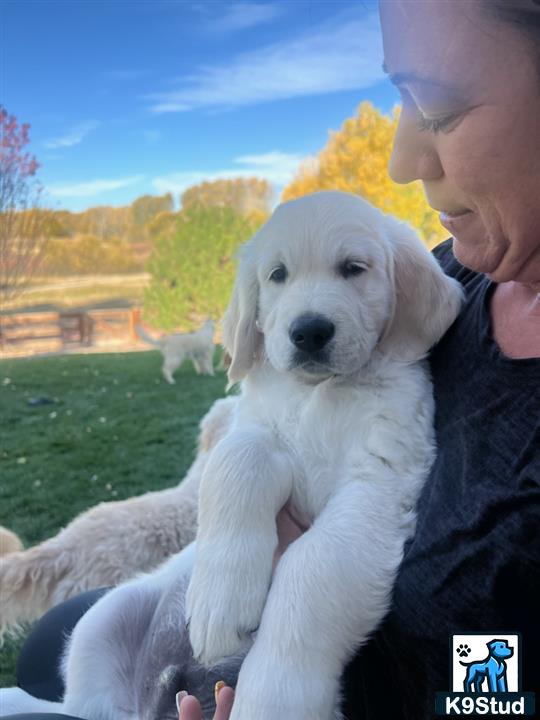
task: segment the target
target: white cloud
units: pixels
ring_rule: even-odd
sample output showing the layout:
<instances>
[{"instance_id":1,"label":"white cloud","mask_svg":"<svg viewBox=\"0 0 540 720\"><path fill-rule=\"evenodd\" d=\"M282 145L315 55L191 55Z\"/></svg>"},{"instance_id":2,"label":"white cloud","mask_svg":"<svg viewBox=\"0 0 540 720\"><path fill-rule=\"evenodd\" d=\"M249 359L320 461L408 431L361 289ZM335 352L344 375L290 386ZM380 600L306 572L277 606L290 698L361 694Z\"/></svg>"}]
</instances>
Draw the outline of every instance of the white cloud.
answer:
<instances>
[{"instance_id":1,"label":"white cloud","mask_svg":"<svg viewBox=\"0 0 540 720\"><path fill-rule=\"evenodd\" d=\"M51 195L57 197L91 197L112 191L138 183L145 178L141 175L117 179L100 179L79 183L48 185L46 191Z\"/></svg>"},{"instance_id":2,"label":"white cloud","mask_svg":"<svg viewBox=\"0 0 540 720\"><path fill-rule=\"evenodd\" d=\"M80 124L74 127L61 137L49 139L43 142L44 146L49 149L56 149L62 147L70 147L79 144L86 136L100 125L99 122L91 120Z\"/></svg>"},{"instance_id":3,"label":"white cloud","mask_svg":"<svg viewBox=\"0 0 540 720\"><path fill-rule=\"evenodd\" d=\"M359 19L348 15L334 18L331 23L318 27L298 38L239 55L229 63L201 67L195 74L180 79L181 88L146 97L151 101L151 110L156 113L191 111L198 108L235 107L301 96L315 95L369 87L384 77L381 66L383 56L378 19L374 13Z\"/></svg>"},{"instance_id":4,"label":"white cloud","mask_svg":"<svg viewBox=\"0 0 540 720\"><path fill-rule=\"evenodd\" d=\"M240 156L234 159L234 163L240 165L244 165L246 174L254 174L265 178L269 181L277 185L283 185L290 181L303 160L303 156L295 153L286 153L278 151L273 151L256 155L246 155Z\"/></svg>"},{"instance_id":5,"label":"white cloud","mask_svg":"<svg viewBox=\"0 0 540 720\"><path fill-rule=\"evenodd\" d=\"M205 30L214 33L224 34L237 32L271 22L283 14L286 5L260 3L240 2L235 2L229 5L217 4L213 6L225 11L224 13L210 20L205 20Z\"/></svg>"},{"instance_id":6,"label":"white cloud","mask_svg":"<svg viewBox=\"0 0 540 720\"><path fill-rule=\"evenodd\" d=\"M291 181L299 166L305 159L303 155L292 153L285 153L277 151L271 151L263 154L239 156L233 160L233 164L230 168L201 171L197 170L182 171L155 178L152 182L153 187L161 194L168 192L176 194L181 194L191 186L207 181L243 177L255 177L267 180L278 189Z\"/></svg>"}]
</instances>

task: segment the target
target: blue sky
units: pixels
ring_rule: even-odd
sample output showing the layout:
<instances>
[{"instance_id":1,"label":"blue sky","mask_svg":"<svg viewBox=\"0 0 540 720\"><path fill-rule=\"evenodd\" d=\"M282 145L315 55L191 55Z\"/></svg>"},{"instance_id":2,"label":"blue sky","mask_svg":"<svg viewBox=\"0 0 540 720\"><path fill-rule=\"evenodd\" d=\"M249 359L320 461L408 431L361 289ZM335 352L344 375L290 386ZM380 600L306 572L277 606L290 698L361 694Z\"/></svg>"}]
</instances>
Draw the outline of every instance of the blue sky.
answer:
<instances>
[{"instance_id":1,"label":"blue sky","mask_svg":"<svg viewBox=\"0 0 540 720\"><path fill-rule=\"evenodd\" d=\"M0 0L0 102L22 121L31 123L31 149L42 165L38 175L45 189L45 205L78 211L98 204L123 205L144 194L180 193L189 186L205 180L246 175L268 178L278 190L292 178L301 160L317 153L326 143L329 129L338 129L365 98L387 113L398 101L397 93L383 75L381 39L375 0L276 0L272 2L240 2L217 0Z\"/></svg>"}]
</instances>

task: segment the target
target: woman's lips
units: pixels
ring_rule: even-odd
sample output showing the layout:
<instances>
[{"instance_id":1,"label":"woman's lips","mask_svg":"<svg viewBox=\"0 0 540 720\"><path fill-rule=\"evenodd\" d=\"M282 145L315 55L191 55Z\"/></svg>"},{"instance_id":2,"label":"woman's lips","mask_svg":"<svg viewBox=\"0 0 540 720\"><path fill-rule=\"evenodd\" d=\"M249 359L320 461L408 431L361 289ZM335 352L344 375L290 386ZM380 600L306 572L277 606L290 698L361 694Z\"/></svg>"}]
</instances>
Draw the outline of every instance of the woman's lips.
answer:
<instances>
[{"instance_id":1,"label":"woman's lips","mask_svg":"<svg viewBox=\"0 0 540 720\"><path fill-rule=\"evenodd\" d=\"M457 213L451 213L441 212L439 216L440 222L453 236L458 235L467 228L474 216L473 212L469 210L465 210Z\"/></svg>"}]
</instances>

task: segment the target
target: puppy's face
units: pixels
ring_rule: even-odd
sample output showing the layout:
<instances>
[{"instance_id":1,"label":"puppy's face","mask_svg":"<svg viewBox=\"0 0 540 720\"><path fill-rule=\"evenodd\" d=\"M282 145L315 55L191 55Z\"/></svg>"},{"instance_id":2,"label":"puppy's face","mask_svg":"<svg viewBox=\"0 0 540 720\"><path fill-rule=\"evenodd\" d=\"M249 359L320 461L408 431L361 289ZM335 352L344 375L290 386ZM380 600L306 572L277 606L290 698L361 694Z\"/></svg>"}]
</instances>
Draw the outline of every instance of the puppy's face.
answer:
<instances>
[{"instance_id":1,"label":"puppy's face","mask_svg":"<svg viewBox=\"0 0 540 720\"><path fill-rule=\"evenodd\" d=\"M447 277L410 227L382 213L364 200L348 193L325 190L279 206L270 219L244 247L232 297L224 319L223 330L224 344L232 359L228 374L231 385L242 379L264 351L270 363L278 370L291 372L313 382L335 375L350 375L365 366L376 347L380 354L404 362L413 362L423 357L457 317L462 299L462 290L456 281Z\"/></svg>"},{"instance_id":2,"label":"puppy's face","mask_svg":"<svg viewBox=\"0 0 540 720\"><path fill-rule=\"evenodd\" d=\"M279 371L289 371L310 381L317 381L333 375L349 375L365 365L382 334L392 309L393 294L389 276L389 252L382 232L378 232L377 222L366 222L365 213L338 212L319 214L315 205L312 214L300 205L288 204L279 208L257 237L254 254L259 289L258 312L258 326L264 337L264 349L270 363ZM374 213L371 220L378 220L378 214Z\"/></svg>"}]
</instances>

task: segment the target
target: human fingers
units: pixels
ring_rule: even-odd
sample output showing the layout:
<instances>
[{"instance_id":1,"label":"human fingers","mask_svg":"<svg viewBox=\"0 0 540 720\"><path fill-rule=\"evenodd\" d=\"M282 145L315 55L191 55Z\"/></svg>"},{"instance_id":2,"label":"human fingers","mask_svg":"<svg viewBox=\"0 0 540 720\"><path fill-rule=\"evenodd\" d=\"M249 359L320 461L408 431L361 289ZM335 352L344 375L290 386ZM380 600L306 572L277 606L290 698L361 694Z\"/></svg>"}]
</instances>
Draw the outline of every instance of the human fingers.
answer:
<instances>
[{"instance_id":1,"label":"human fingers","mask_svg":"<svg viewBox=\"0 0 540 720\"><path fill-rule=\"evenodd\" d=\"M179 692L176 697L179 714L179 720L203 720L202 710L199 702L196 697L187 695L185 692ZM231 712L234 698L234 693L233 689L218 682L216 689L216 711L213 720L228 720Z\"/></svg>"},{"instance_id":2,"label":"human fingers","mask_svg":"<svg viewBox=\"0 0 540 720\"><path fill-rule=\"evenodd\" d=\"M216 694L217 696L217 702L216 711L214 716L214 720L228 720L232 709L234 697L234 692L232 688L227 686L222 686Z\"/></svg>"},{"instance_id":3,"label":"human fingers","mask_svg":"<svg viewBox=\"0 0 540 720\"><path fill-rule=\"evenodd\" d=\"M176 700L177 706L179 713L179 720L203 720L202 710L199 702L196 697L187 695L184 691L177 693Z\"/></svg>"}]
</instances>

